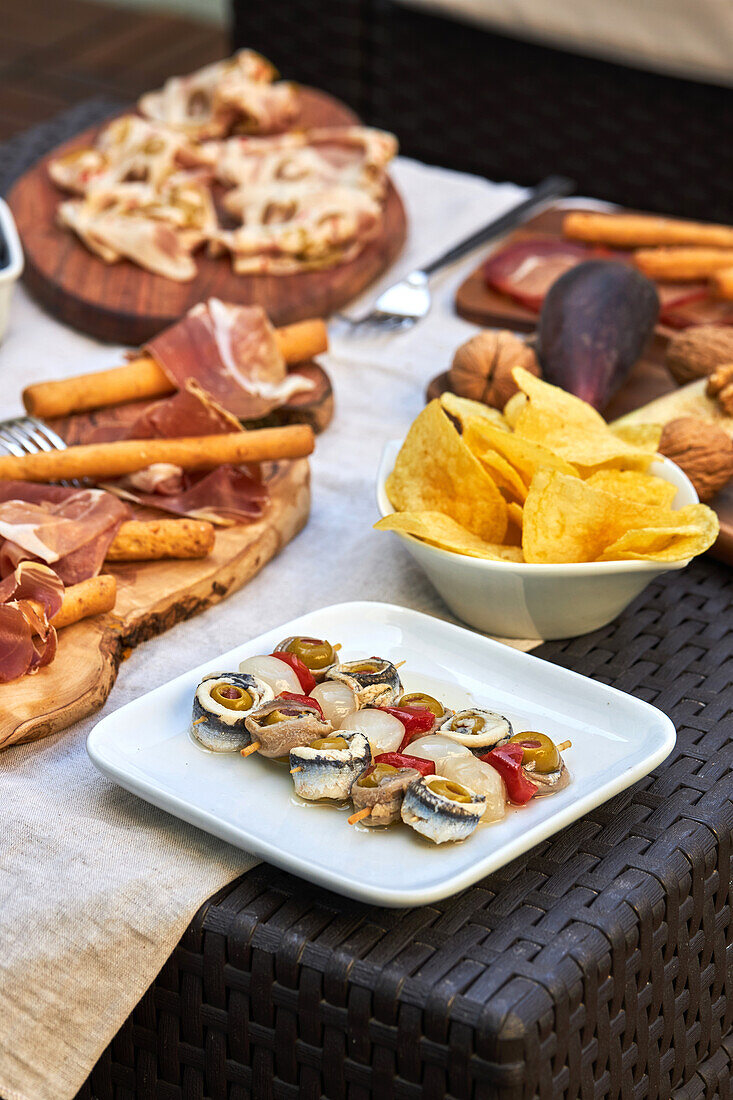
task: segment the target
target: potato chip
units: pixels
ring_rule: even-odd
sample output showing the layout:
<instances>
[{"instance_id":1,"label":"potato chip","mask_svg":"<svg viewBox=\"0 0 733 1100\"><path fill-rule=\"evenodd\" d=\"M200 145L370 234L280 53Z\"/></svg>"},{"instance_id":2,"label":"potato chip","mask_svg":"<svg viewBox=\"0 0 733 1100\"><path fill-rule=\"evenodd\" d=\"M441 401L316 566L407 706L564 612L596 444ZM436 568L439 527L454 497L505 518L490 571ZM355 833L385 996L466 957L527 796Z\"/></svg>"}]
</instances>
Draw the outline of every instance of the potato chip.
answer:
<instances>
[{"instance_id":1,"label":"potato chip","mask_svg":"<svg viewBox=\"0 0 733 1100\"><path fill-rule=\"evenodd\" d=\"M386 483L387 494L395 510L410 512L429 511L443 513L487 542L502 543L506 532L507 520L506 503L495 483L468 447L436 399L426 406L413 423L397 457L394 468Z\"/></svg>"},{"instance_id":2,"label":"potato chip","mask_svg":"<svg viewBox=\"0 0 733 1100\"><path fill-rule=\"evenodd\" d=\"M506 403L503 410L503 417L508 426L513 430L520 413L523 408L527 403L527 396L520 391L514 394Z\"/></svg>"},{"instance_id":3,"label":"potato chip","mask_svg":"<svg viewBox=\"0 0 733 1100\"><path fill-rule=\"evenodd\" d=\"M643 449L626 442L611 430L598 412L583 400L537 378L518 366L512 373L517 384L530 400L519 412L514 424L516 434L541 445L588 473L601 468L635 469L645 471L653 460L656 450Z\"/></svg>"},{"instance_id":4,"label":"potato chip","mask_svg":"<svg viewBox=\"0 0 733 1100\"><path fill-rule=\"evenodd\" d=\"M517 546L507 546L484 541L445 514L432 511L394 513L383 518L374 525L377 530L392 530L412 535L434 546L468 556L486 559L521 562L524 560L521 548Z\"/></svg>"},{"instance_id":5,"label":"potato chip","mask_svg":"<svg viewBox=\"0 0 733 1100\"><path fill-rule=\"evenodd\" d=\"M600 490L643 504L665 508L671 507L677 491L676 486L656 476L635 471L624 471L608 469L597 471L587 478L586 483Z\"/></svg>"},{"instance_id":6,"label":"potato chip","mask_svg":"<svg viewBox=\"0 0 733 1100\"><path fill-rule=\"evenodd\" d=\"M536 563L563 563L608 560L612 550L652 560L682 560L694 553L702 553L714 542L718 528L717 516L704 505L690 505L677 511L640 504L593 487L581 479L570 477L553 470L539 471L533 480L524 506L523 547L526 561ZM645 543L643 529L666 530L670 537L664 546L660 546L657 534ZM628 534L628 541L621 543L622 537Z\"/></svg>"},{"instance_id":7,"label":"potato chip","mask_svg":"<svg viewBox=\"0 0 733 1100\"><path fill-rule=\"evenodd\" d=\"M501 491L514 498L519 502L523 503L526 497L527 487L519 474L509 462L495 451L485 451L479 452L473 451Z\"/></svg>"},{"instance_id":8,"label":"potato chip","mask_svg":"<svg viewBox=\"0 0 733 1100\"><path fill-rule=\"evenodd\" d=\"M608 426L620 438L633 446L646 451L658 451L662 433L663 425L650 423L613 423Z\"/></svg>"},{"instance_id":9,"label":"potato chip","mask_svg":"<svg viewBox=\"0 0 733 1100\"><path fill-rule=\"evenodd\" d=\"M514 433L498 432L491 424L473 419L468 422L464 431L464 438L468 447L483 461L488 462L488 453L491 449L496 452L512 466L524 483L526 493L519 499L523 500L535 473L542 468L555 468L566 474L577 476L577 470L569 462L542 446L520 437Z\"/></svg>"},{"instance_id":10,"label":"potato chip","mask_svg":"<svg viewBox=\"0 0 733 1100\"><path fill-rule=\"evenodd\" d=\"M507 509L509 522L518 527L521 531L523 524L523 507L515 503L511 502L507 504Z\"/></svg>"},{"instance_id":11,"label":"potato chip","mask_svg":"<svg viewBox=\"0 0 733 1100\"><path fill-rule=\"evenodd\" d=\"M642 560L673 561L686 560L702 552L714 543L717 537L719 528L716 515L708 508L709 515L706 528L698 522L685 526L681 525L675 528L661 528L649 527L628 531L604 551L599 560ZM681 509L670 514L679 518L687 509ZM691 508L705 507L692 505Z\"/></svg>"},{"instance_id":12,"label":"potato chip","mask_svg":"<svg viewBox=\"0 0 733 1100\"><path fill-rule=\"evenodd\" d=\"M461 397L446 390L439 399L443 409L464 427L467 420L472 417L476 417L487 420L499 430L506 432L510 430L501 413L496 409L481 402Z\"/></svg>"}]
</instances>

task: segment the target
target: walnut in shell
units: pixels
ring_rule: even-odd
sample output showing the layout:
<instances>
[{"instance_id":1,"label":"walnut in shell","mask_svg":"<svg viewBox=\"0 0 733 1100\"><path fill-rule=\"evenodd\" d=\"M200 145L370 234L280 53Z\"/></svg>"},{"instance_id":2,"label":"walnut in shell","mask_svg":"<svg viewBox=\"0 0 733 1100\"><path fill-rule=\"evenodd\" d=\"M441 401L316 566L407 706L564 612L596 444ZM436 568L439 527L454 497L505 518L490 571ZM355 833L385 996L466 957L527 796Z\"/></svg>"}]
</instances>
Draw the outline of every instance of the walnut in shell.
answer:
<instances>
[{"instance_id":1,"label":"walnut in shell","mask_svg":"<svg viewBox=\"0 0 733 1100\"><path fill-rule=\"evenodd\" d=\"M683 417L671 421L664 426L659 447L661 453L676 463L686 474L692 483L701 501L709 501L733 476L733 442L726 432L714 423L693 417Z\"/></svg>"},{"instance_id":2,"label":"walnut in shell","mask_svg":"<svg viewBox=\"0 0 733 1100\"><path fill-rule=\"evenodd\" d=\"M508 331L484 330L456 349L449 377L450 388L459 396L479 401L503 411L508 399L519 391L511 373L514 366L521 366L537 377L541 377L541 371L534 351L517 336Z\"/></svg>"},{"instance_id":3,"label":"walnut in shell","mask_svg":"<svg viewBox=\"0 0 733 1100\"><path fill-rule=\"evenodd\" d=\"M723 363L733 362L733 326L714 325L710 324L690 327L674 336L669 342L665 357L666 366L677 382L681 385L712 374Z\"/></svg>"},{"instance_id":4,"label":"walnut in shell","mask_svg":"<svg viewBox=\"0 0 733 1100\"><path fill-rule=\"evenodd\" d=\"M719 366L709 377L706 391L708 396L716 398L724 412L729 416L733 416L733 362L729 362Z\"/></svg>"}]
</instances>

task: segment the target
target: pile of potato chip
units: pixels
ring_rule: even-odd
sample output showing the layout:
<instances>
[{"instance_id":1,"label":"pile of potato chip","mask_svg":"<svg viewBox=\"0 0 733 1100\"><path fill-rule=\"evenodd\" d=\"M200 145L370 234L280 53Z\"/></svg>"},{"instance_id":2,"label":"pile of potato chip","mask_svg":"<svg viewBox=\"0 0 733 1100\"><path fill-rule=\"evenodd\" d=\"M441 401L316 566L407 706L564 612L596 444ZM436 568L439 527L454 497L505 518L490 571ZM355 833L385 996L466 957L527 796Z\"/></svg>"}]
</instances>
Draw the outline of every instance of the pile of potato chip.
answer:
<instances>
[{"instance_id":1,"label":"pile of potato chip","mask_svg":"<svg viewBox=\"0 0 733 1100\"><path fill-rule=\"evenodd\" d=\"M423 410L412 425L385 486L395 512L376 523L376 529L401 531L441 548L471 557L529 563L572 563L618 560L681 561L704 552L718 536L718 516L706 505L696 504L672 511L676 487L647 471L657 456L661 427L646 424L615 428L607 425L598 412L585 402L517 367L513 373L520 390L507 404L503 414L487 406L446 393Z\"/></svg>"}]
</instances>

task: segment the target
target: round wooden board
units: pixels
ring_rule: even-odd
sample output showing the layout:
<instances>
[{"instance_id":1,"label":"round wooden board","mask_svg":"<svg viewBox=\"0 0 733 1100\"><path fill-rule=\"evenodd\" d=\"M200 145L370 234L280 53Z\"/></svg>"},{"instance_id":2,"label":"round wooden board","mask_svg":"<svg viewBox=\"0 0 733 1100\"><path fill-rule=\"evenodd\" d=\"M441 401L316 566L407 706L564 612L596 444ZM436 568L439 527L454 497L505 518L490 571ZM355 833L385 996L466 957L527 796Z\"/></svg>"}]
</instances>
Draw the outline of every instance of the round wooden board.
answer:
<instances>
[{"instance_id":1,"label":"round wooden board","mask_svg":"<svg viewBox=\"0 0 733 1100\"><path fill-rule=\"evenodd\" d=\"M138 346L183 315L194 304L211 296L234 302L262 305L275 325L283 325L306 318L329 315L358 295L395 260L404 243L407 225L402 200L390 181L381 232L354 261L333 269L286 276L236 276L227 257L209 258L201 250L196 257L198 273L192 282L178 283L147 272L125 260L109 266L90 253L72 233L55 225L55 212L62 195L48 177L46 161L62 153L91 143L97 127L67 142L38 163L17 181L8 198L25 251L25 282L32 293L59 320L101 340ZM301 88L301 112L295 128L357 124L355 113L337 100L314 89Z\"/></svg>"}]
</instances>

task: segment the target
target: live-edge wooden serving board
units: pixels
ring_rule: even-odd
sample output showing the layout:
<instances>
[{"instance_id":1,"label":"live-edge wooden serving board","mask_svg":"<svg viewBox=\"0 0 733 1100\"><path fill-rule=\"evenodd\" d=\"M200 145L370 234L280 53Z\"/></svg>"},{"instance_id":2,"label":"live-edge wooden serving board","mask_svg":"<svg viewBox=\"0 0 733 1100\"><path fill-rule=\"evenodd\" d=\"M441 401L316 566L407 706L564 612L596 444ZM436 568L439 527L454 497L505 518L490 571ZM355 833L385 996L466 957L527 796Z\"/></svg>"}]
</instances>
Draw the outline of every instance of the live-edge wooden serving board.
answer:
<instances>
[{"instance_id":1,"label":"live-edge wooden serving board","mask_svg":"<svg viewBox=\"0 0 733 1100\"><path fill-rule=\"evenodd\" d=\"M54 661L38 673L0 686L0 750L21 742L34 741L61 730L103 706L115 681L119 664L129 649L212 606L249 581L300 531L307 521L310 506L309 461L302 459L275 467L268 479L271 499L263 517L255 522L217 529L214 552L205 559L187 561L138 562L104 567L117 577L118 592L115 610L60 630L58 650Z\"/></svg>"},{"instance_id":2,"label":"live-edge wooden serving board","mask_svg":"<svg viewBox=\"0 0 733 1100\"><path fill-rule=\"evenodd\" d=\"M302 319L327 316L357 296L392 264L403 246L406 234L406 216L399 194L389 181L381 231L353 261L331 269L284 276L266 275L234 275L229 256L208 257L203 248L195 254L198 272L192 282L178 283L148 272L126 260L109 265L88 251L73 233L56 225L56 209L65 196L48 178L47 164L51 158L91 143L99 127L93 128L60 146L19 178L8 196L25 252L24 281L36 298L58 319L100 340L139 346L203 299L214 296L226 301L262 305L275 325L283 325ZM294 129L357 124L358 118L349 108L327 94L309 88L300 88L301 110Z\"/></svg>"},{"instance_id":3,"label":"live-edge wooden serving board","mask_svg":"<svg viewBox=\"0 0 733 1100\"><path fill-rule=\"evenodd\" d=\"M537 314L487 286L482 273L483 261L458 288L455 301L457 313L468 321L487 327L498 327L520 332L533 332L537 323ZM658 324L653 341L643 357L636 365L621 389L602 412L608 421L615 419L679 389L663 364L664 350L673 330ZM561 207L552 207L533 217L499 243L498 249L518 241L535 237L561 239L562 218L572 208L568 203ZM721 533L710 554L733 566L733 483L729 483L710 503L718 515ZM670 398L670 419L678 415Z\"/></svg>"}]
</instances>

